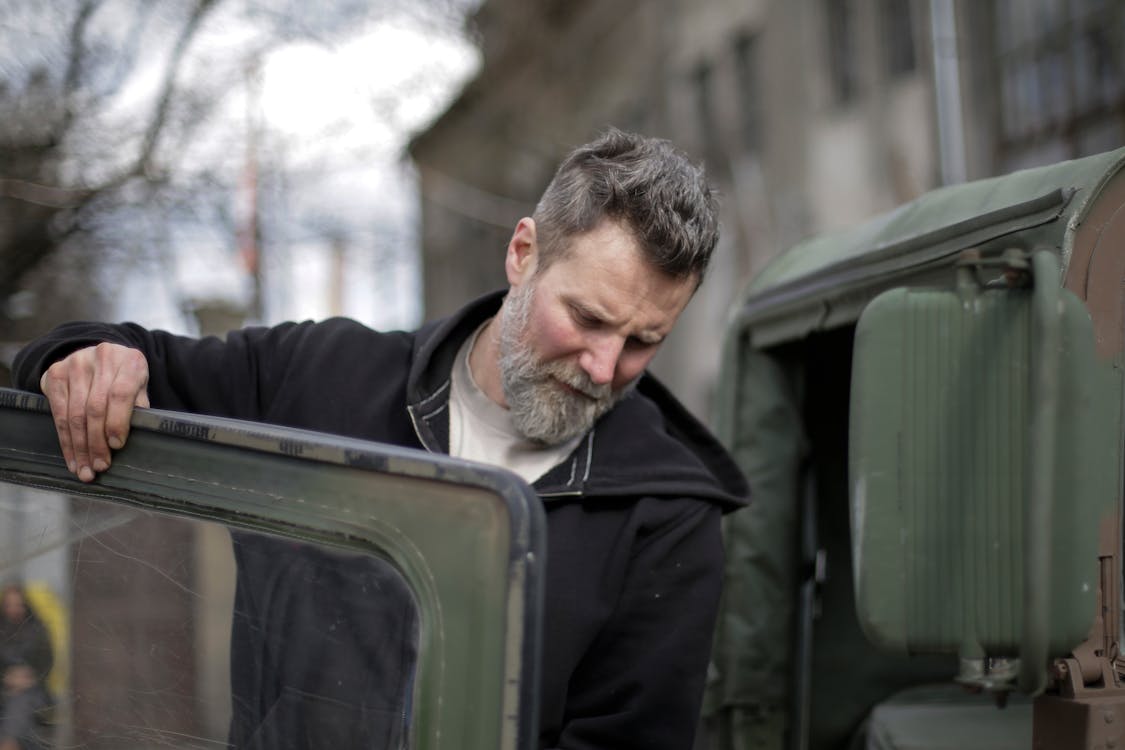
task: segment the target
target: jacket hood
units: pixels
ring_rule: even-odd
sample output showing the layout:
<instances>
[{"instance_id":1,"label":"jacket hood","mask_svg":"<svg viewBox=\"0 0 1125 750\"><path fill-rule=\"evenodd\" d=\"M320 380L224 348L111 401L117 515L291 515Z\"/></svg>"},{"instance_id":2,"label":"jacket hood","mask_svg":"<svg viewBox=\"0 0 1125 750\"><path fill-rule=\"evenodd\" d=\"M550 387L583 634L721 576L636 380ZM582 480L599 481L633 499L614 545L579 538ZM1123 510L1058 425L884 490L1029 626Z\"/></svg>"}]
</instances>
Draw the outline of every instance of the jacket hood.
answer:
<instances>
[{"instance_id":1,"label":"jacket hood","mask_svg":"<svg viewBox=\"0 0 1125 750\"><path fill-rule=\"evenodd\" d=\"M535 482L534 487L545 502L568 497L698 497L715 503L728 512L746 504L750 493L747 481L725 448L653 375L645 373L632 392L601 417L570 456ZM462 341L498 311L506 291L498 291L476 299L452 316L423 326L418 332L408 385L410 409L423 444L431 451L448 453L448 418L446 412L451 366Z\"/></svg>"}]
</instances>

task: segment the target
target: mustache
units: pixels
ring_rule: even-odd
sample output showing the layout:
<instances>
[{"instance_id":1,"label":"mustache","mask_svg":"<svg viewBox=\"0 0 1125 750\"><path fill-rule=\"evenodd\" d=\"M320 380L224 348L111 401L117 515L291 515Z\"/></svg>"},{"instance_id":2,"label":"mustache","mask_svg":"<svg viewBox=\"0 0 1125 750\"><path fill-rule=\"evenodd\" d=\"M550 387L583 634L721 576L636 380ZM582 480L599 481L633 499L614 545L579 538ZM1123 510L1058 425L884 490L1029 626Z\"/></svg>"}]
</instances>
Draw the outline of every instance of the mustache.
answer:
<instances>
[{"instance_id":1,"label":"mustache","mask_svg":"<svg viewBox=\"0 0 1125 750\"><path fill-rule=\"evenodd\" d=\"M546 377L553 378L594 401L603 401L611 398L613 394L612 385L608 383L598 384L593 382L589 375L578 367L562 363L553 363L544 368Z\"/></svg>"}]
</instances>

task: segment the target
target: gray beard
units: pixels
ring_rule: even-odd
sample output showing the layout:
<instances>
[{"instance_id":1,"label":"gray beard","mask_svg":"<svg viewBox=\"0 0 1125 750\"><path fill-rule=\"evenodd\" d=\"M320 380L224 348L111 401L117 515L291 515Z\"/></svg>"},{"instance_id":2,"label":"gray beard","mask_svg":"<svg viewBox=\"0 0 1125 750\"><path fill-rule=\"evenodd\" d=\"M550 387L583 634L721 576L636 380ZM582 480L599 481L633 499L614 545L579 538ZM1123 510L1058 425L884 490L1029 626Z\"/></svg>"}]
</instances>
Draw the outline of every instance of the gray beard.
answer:
<instances>
[{"instance_id":1,"label":"gray beard","mask_svg":"<svg viewBox=\"0 0 1125 750\"><path fill-rule=\"evenodd\" d=\"M530 441L548 446L559 445L589 430L596 420L632 389L636 381L618 392L614 392L609 384L597 385L574 362L541 362L530 345L528 331L534 287L533 281L518 291L510 292L500 311L499 362L502 389L516 430ZM573 393L559 385L559 381L579 391L584 395Z\"/></svg>"}]
</instances>

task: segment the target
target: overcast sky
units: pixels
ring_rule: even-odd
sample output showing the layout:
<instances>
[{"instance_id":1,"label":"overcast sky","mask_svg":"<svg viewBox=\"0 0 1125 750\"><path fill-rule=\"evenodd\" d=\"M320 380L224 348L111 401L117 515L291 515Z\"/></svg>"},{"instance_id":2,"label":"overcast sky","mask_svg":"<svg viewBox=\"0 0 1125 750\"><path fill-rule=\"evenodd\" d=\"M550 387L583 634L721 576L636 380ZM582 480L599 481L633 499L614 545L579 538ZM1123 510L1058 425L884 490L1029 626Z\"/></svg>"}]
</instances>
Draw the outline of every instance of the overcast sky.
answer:
<instances>
[{"instance_id":1,"label":"overcast sky","mask_svg":"<svg viewBox=\"0 0 1125 750\"><path fill-rule=\"evenodd\" d=\"M377 327L411 327L419 321L418 186L404 152L405 143L448 105L479 64L479 54L464 32L464 17L480 0L220 0L209 6L196 27L188 22L198 4L181 0L0 0L0 90L7 92L0 146L36 141L39 128L56 143L49 187L72 189L119 185L70 241L90 252L92 281L116 304L105 316L190 333L195 320L184 312L193 299L245 299L250 279L239 263L235 230L248 224L247 154L256 152L263 239L264 323L342 313ZM329 305L333 245L345 262L338 305ZM134 174L149 143L157 144L144 164L145 180L116 178ZM151 123L164 123L155 141L148 138ZM173 94L166 109L160 105L169 80ZM176 44L185 29L194 29L185 48Z\"/></svg>"},{"instance_id":2,"label":"overcast sky","mask_svg":"<svg viewBox=\"0 0 1125 750\"><path fill-rule=\"evenodd\" d=\"M277 179L260 181L263 211L273 210L275 222L268 227L264 244L265 323L343 314L378 328L410 328L420 323L420 270L418 266L418 188L413 170L403 157L406 141L443 111L479 64L479 53L470 41L454 30L427 27L417 17L392 16L374 20L345 42L323 45L302 42L281 47L264 58L257 103L249 105L261 119L258 147L263 160L286 172L281 189ZM143 283L124 285L117 316L153 327L190 331L192 323L179 307L183 297L246 299L249 280L230 252L230 237L202 228L190 238L191 251L177 255L175 276L156 281L167 294L159 301L152 285L160 269L138 268ZM332 271L331 246L322 234L324 226L337 227L350 239L345 251L342 305L334 310L329 301ZM241 33L220 23L200 39L199 44L237 44ZM246 129L247 99L231 97L226 128Z\"/></svg>"}]
</instances>

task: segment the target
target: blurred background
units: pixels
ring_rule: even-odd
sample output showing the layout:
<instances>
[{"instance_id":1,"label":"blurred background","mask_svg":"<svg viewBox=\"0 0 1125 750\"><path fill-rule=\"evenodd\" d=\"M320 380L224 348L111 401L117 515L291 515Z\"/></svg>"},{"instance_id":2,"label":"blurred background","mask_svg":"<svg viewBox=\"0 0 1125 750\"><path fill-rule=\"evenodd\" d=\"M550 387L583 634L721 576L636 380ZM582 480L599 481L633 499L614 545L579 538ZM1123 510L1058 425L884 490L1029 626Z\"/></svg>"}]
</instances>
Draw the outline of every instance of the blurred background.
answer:
<instances>
[{"instance_id":1,"label":"blurred background","mask_svg":"<svg viewBox=\"0 0 1125 750\"><path fill-rule=\"evenodd\" d=\"M129 320L179 333L221 333L236 326L344 314L379 328L413 327L503 284L503 251L517 218L529 214L563 154L610 125L670 138L705 166L721 192L723 236L711 273L653 366L698 416L708 419L725 321L744 284L770 260L802 238L862 221L940 186L1116 148L1125 142L1125 3L1120 0L319 0L0 0L0 385L8 385L11 360L24 342L69 318ZM55 664L48 683L59 700L58 735L95 747L122 747L121 726L168 725L187 738L225 736L230 587L229 541L222 527L192 528L147 514L94 516L80 500L7 486L0 491L0 577L24 583L27 600L50 631ZM106 685L133 685L121 676L132 675L154 702L136 707Z\"/></svg>"},{"instance_id":2,"label":"blurred background","mask_svg":"<svg viewBox=\"0 0 1125 750\"><path fill-rule=\"evenodd\" d=\"M0 383L21 343L66 318L122 319L186 333L221 332L237 325L344 314L381 328L413 327L503 283L502 254L515 220L529 213L562 154L610 125L670 138L706 166L723 199L723 239L713 271L654 367L706 419L725 317L741 287L768 260L804 237L858 222L939 186L1118 147L1125 130L1125 2L1108 0L326 0L313 6L296 0L0 0Z\"/></svg>"},{"instance_id":3,"label":"blurred background","mask_svg":"<svg viewBox=\"0 0 1125 750\"><path fill-rule=\"evenodd\" d=\"M480 54L465 23L476 0L336 0L311 5L297 0L0 0L0 338L6 365L20 343L62 320L81 317L129 320L178 332L223 331L236 325L347 314L381 327L411 326L421 319L417 178L403 150L409 135L433 120L479 63Z\"/></svg>"}]
</instances>

